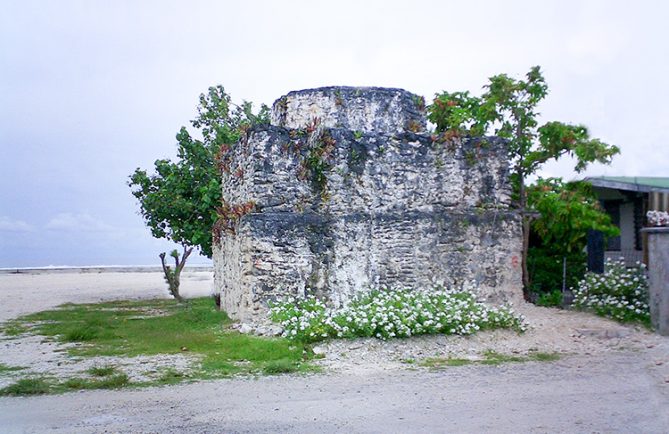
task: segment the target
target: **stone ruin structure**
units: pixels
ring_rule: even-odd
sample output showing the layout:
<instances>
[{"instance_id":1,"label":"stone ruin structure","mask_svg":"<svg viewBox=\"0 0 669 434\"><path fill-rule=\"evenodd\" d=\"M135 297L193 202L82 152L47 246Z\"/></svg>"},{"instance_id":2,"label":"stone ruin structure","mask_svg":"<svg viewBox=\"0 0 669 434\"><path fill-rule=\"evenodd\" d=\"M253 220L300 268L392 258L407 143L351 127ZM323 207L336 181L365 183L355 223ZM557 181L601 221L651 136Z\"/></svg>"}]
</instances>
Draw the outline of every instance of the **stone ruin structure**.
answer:
<instances>
[{"instance_id":1,"label":"stone ruin structure","mask_svg":"<svg viewBox=\"0 0 669 434\"><path fill-rule=\"evenodd\" d=\"M223 205L214 232L214 266L216 291L220 291L222 308L233 318L245 321L263 320L269 301L286 296L316 295L335 305L344 304L359 292L381 287L422 287L447 286L473 280L479 285L481 298L494 302L521 301L521 233L519 213L510 207L509 168L505 141L494 137L464 138L429 135L426 129L424 99L404 90L381 88L328 87L291 92L273 103L271 124L253 127L239 143L225 152L221 158Z\"/></svg>"}]
</instances>

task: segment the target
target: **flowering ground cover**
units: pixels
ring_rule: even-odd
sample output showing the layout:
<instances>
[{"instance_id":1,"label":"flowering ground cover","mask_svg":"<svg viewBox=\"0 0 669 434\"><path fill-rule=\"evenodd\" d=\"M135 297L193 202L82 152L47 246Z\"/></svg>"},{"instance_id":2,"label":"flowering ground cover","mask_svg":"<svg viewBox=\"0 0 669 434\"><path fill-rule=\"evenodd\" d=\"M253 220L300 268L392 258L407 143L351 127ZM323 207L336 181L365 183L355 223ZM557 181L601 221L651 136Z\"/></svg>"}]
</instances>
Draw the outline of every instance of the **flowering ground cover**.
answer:
<instances>
[{"instance_id":1,"label":"flowering ground cover","mask_svg":"<svg viewBox=\"0 0 669 434\"><path fill-rule=\"evenodd\" d=\"M278 302L270 310L270 318L284 327L283 336L303 342L314 342L330 338L374 337L381 339L427 334L446 334L469 335L481 330L507 328L522 332L527 328L523 316L515 314L510 305L491 307L476 300L474 288L468 285L458 289L445 289L441 288L420 290L398 289L374 290L355 299L349 305L339 308L329 308L321 301L313 297L298 299L292 298Z\"/></svg>"},{"instance_id":2,"label":"flowering ground cover","mask_svg":"<svg viewBox=\"0 0 669 434\"><path fill-rule=\"evenodd\" d=\"M654 226L658 227L669 226L669 212L663 211L652 210L647 212L647 219L650 226Z\"/></svg>"},{"instance_id":3,"label":"flowering ground cover","mask_svg":"<svg viewBox=\"0 0 669 434\"><path fill-rule=\"evenodd\" d=\"M588 272L574 291L574 305L578 308L593 311L599 315L609 317L624 322L636 321L649 325L650 319L648 300L648 285L644 264L638 263L636 267L627 268L623 260L606 259L605 272L601 274Z\"/></svg>"}]
</instances>

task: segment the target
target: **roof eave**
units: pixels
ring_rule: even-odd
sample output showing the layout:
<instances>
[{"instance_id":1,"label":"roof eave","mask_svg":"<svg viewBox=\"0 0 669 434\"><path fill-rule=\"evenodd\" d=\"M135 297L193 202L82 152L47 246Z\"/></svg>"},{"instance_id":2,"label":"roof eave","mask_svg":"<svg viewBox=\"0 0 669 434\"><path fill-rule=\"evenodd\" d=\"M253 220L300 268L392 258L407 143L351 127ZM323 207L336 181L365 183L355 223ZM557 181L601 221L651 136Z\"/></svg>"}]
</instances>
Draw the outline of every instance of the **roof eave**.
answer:
<instances>
[{"instance_id":1,"label":"roof eave","mask_svg":"<svg viewBox=\"0 0 669 434\"><path fill-rule=\"evenodd\" d=\"M628 183L597 178L587 177L583 180L590 183L596 187L605 188L628 191L645 193L656 192L662 192L669 193L669 188L656 187L635 183Z\"/></svg>"}]
</instances>

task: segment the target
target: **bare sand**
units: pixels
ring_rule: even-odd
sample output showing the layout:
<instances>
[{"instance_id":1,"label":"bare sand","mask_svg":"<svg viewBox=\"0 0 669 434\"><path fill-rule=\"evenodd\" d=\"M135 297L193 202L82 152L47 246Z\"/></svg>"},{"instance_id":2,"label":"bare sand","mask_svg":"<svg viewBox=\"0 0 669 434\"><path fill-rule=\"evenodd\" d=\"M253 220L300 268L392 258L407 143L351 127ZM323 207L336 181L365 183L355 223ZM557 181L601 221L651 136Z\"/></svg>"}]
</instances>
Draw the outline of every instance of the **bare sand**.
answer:
<instances>
[{"instance_id":1,"label":"bare sand","mask_svg":"<svg viewBox=\"0 0 669 434\"><path fill-rule=\"evenodd\" d=\"M669 433L669 339L635 327L623 326L588 314L525 306L516 308L530 321L531 329L523 335L502 331L482 333L471 337L434 337L382 342L374 340L338 341L322 344L324 375L243 378L138 390L86 391L53 396L22 398L0 398L0 432L74 433L121 432L201 433L218 432L543 432L620 432ZM4 320L67 302L93 302L105 300L169 297L160 273L86 273L0 274L0 320ZM436 371L418 367L406 361L428 357L463 357L476 360L485 349L518 355L539 351L561 353L559 361L505 364L498 366L471 365ZM36 338L36 342L24 344L25 353L15 349L17 341L1 340L0 361L9 365L26 363L52 373L82 367L60 358L63 353ZM211 291L212 273L199 271L184 274L183 291L186 296L208 295ZM127 369L152 363L187 364L188 360L127 360Z\"/></svg>"},{"instance_id":2,"label":"bare sand","mask_svg":"<svg viewBox=\"0 0 669 434\"><path fill-rule=\"evenodd\" d=\"M170 298L162 272L110 272L106 271L84 272L74 269L58 271L27 271L20 273L0 273L0 298L2 302L0 309L0 322L29 313L40 311L66 303L91 303L110 300L126 300L154 298ZM208 295L212 292L213 275L211 271L189 271L186 267L181 278L181 293L188 298Z\"/></svg>"}]
</instances>

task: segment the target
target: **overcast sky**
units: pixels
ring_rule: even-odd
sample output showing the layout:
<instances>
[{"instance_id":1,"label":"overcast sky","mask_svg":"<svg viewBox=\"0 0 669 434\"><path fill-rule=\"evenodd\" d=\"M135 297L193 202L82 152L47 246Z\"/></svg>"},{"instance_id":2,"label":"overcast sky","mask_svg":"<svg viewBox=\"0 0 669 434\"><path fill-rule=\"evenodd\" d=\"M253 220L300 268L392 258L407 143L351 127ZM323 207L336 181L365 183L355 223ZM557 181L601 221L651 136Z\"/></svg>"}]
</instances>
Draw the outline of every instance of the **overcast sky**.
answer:
<instances>
[{"instance_id":1,"label":"overcast sky","mask_svg":"<svg viewBox=\"0 0 669 434\"><path fill-rule=\"evenodd\" d=\"M0 267L63 265L157 264L157 254L173 245L153 239L137 213L138 207L125 182L135 167L151 168L155 159L175 156L175 132L194 117L198 96L211 85L222 84L234 99L269 104L291 90L332 85L401 87L430 99L439 91L469 90L477 94L490 76L504 72L519 78L534 65L541 65L551 93L540 108L544 119L587 124L593 135L623 150L610 166L592 166L585 175L669 176L669 8L664 1L377 1L154 1L59 1L0 0ZM546 166L544 176L578 177L567 162Z\"/></svg>"}]
</instances>

